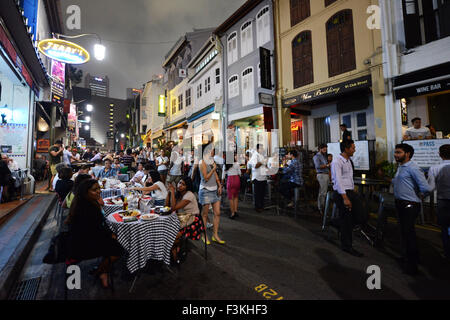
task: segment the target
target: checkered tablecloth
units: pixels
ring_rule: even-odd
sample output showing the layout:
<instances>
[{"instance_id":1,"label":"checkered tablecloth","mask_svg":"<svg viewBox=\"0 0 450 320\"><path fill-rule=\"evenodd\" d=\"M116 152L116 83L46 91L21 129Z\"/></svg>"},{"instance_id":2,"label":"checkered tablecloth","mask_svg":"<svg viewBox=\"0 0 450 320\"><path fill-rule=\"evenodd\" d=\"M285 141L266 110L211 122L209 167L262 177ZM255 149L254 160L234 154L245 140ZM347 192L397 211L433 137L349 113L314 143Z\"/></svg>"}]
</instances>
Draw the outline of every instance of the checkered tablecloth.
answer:
<instances>
[{"instance_id":1,"label":"checkered tablecloth","mask_svg":"<svg viewBox=\"0 0 450 320\"><path fill-rule=\"evenodd\" d=\"M120 189L105 189L101 190L101 195L102 199L118 196L122 195L122 190Z\"/></svg>"},{"instance_id":2,"label":"checkered tablecloth","mask_svg":"<svg viewBox=\"0 0 450 320\"><path fill-rule=\"evenodd\" d=\"M112 213L119 211L123 209L123 205L104 205L103 208L105 216L105 217L110 215Z\"/></svg>"},{"instance_id":3,"label":"checkered tablecloth","mask_svg":"<svg viewBox=\"0 0 450 320\"><path fill-rule=\"evenodd\" d=\"M148 260L155 260L164 261L168 266L170 262L171 249L179 231L180 223L175 212L167 216L161 216L154 220L150 221L143 221L124 223L116 222L110 214L106 220L110 228L117 236L119 242L128 253L126 265L131 274L145 267Z\"/></svg>"}]
</instances>

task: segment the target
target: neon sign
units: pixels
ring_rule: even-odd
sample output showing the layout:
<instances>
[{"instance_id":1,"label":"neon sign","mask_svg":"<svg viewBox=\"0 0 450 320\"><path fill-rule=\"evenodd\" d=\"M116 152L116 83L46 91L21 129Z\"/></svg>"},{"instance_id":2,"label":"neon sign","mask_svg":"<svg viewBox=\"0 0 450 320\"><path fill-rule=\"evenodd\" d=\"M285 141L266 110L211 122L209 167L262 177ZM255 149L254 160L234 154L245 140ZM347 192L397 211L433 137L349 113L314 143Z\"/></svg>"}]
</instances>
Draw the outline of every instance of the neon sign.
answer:
<instances>
[{"instance_id":1,"label":"neon sign","mask_svg":"<svg viewBox=\"0 0 450 320\"><path fill-rule=\"evenodd\" d=\"M88 51L82 47L74 43L67 41L59 39L46 39L38 42L38 48L41 53L52 59L66 63L71 64L82 64L87 62L91 59Z\"/></svg>"}]
</instances>

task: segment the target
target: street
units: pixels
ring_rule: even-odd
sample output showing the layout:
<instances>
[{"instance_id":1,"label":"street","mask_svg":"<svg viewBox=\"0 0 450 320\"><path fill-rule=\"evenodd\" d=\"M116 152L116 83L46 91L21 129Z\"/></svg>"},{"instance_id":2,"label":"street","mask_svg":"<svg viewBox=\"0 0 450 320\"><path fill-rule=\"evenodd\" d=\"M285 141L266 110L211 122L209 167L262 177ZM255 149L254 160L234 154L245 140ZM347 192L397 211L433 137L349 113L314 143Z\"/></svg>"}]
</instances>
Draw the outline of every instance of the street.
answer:
<instances>
[{"instance_id":1,"label":"street","mask_svg":"<svg viewBox=\"0 0 450 320\"><path fill-rule=\"evenodd\" d=\"M403 274L396 259L399 255L397 224L389 223L384 251L373 249L365 239L355 236L355 247L366 255L362 258L357 258L339 250L336 230L331 230L331 241L327 240L322 231L319 219L311 213L299 215L296 220L288 215L276 216L271 209L257 215L247 202L241 205L240 216L232 221L224 213L221 218L220 233L226 244L222 245L212 243L208 248L205 262L203 241L189 242L187 259L178 267L167 268L159 263L149 263L147 270L142 271L133 285L134 276L128 274L122 258L117 264L114 271L114 292L103 289L88 272L95 266L96 260L80 263L82 278L80 290L68 290L68 300L93 300L112 299L141 300L283 300L386 299L450 299L448 288L450 278L447 272L449 263L440 257L439 232L417 228L422 262L420 274L414 278ZM37 299L49 300L64 299L64 264L40 266L40 271L32 277L42 276ZM40 264L39 257L45 255L50 234L56 230L51 215L32 254L34 262L29 262L24 271L23 276L36 268L31 266ZM370 275L365 272L370 265L378 265L381 270L381 290L368 290L366 283Z\"/></svg>"}]
</instances>

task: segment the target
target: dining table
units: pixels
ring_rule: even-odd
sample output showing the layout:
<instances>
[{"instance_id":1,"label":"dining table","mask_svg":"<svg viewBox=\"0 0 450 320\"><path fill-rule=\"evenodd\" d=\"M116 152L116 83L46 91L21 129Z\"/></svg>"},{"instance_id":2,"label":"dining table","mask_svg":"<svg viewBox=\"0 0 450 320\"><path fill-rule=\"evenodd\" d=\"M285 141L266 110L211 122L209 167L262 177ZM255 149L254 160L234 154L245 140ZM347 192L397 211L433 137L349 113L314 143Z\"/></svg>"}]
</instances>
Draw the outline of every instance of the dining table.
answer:
<instances>
[{"instance_id":1,"label":"dining table","mask_svg":"<svg viewBox=\"0 0 450 320\"><path fill-rule=\"evenodd\" d=\"M174 243L180 227L180 220L175 212L165 215L155 215L155 219L147 220L138 219L137 221L129 222L120 221L119 212L109 214L106 218L107 226L117 235L117 239L127 253L126 258L126 267L131 274L145 268L149 260L154 260L163 261L166 265L170 265L171 249Z\"/></svg>"}]
</instances>

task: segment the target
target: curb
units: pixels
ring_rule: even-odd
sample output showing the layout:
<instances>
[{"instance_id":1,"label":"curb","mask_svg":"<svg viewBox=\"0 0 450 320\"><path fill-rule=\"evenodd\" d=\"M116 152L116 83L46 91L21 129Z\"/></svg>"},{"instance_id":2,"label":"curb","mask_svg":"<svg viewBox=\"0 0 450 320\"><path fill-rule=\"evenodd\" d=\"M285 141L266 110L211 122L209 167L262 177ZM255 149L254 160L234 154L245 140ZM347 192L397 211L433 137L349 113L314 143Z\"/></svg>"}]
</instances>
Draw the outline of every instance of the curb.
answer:
<instances>
[{"instance_id":1,"label":"curb","mask_svg":"<svg viewBox=\"0 0 450 320\"><path fill-rule=\"evenodd\" d=\"M12 290L15 283L20 276L23 267L26 262L28 257L36 242L48 217L55 205L57 199L54 194L46 210L41 212L37 217L16 248L13 254L0 274L0 300L5 300L9 298L10 291ZM34 199L30 199L27 203L28 203Z\"/></svg>"}]
</instances>

